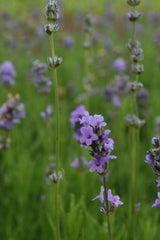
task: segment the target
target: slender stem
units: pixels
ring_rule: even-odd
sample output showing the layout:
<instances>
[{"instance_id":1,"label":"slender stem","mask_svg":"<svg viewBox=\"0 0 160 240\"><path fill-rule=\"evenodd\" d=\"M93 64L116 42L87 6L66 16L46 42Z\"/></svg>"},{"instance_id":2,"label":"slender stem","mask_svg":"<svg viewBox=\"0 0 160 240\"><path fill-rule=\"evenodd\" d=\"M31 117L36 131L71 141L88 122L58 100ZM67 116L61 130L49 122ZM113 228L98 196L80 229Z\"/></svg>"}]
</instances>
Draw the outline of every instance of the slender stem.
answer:
<instances>
[{"instance_id":1,"label":"slender stem","mask_svg":"<svg viewBox=\"0 0 160 240\"><path fill-rule=\"evenodd\" d=\"M88 80L89 76L89 72L88 59L89 54L88 53L89 49L84 49L85 53L85 67L86 81L85 80L86 88L85 86L86 90L85 88L86 94L86 107L88 111L89 109L89 89L87 88L91 87L89 85L89 78ZM88 44L89 40L89 36L87 32L86 34L86 41Z\"/></svg>"},{"instance_id":2,"label":"slender stem","mask_svg":"<svg viewBox=\"0 0 160 240\"><path fill-rule=\"evenodd\" d=\"M106 181L105 177L103 177L103 181L104 187L105 198L106 206L107 216L108 230L109 240L113 240L112 239L111 224L110 223L109 208L108 197L108 193Z\"/></svg>"},{"instance_id":3,"label":"slender stem","mask_svg":"<svg viewBox=\"0 0 160 240\"><path fill-rule=\"evenodd\" d=\"M59 117L59 104L58 89L58 85L57 72L55 68L53 70L54 80L55 98L55 102L56 120L56 172L58 175L59 167L59 139L60 134ZM56 186L55 202L56 212L56 216L57 230L57 234L56 239L59 240L60 240L60 231L59 214L59 184L57 181ZM55 57L55 55L54 42L52 34L50 38L51 43L52 59L56 58Z\"/></svg>"},{"instance_id":4,"label":"slender stem","mask_svg":"<svg viewBox=\"0 0 160 240\"><path fill-rule=\"evenodd\" d=\"M131 127L131 132L130 130L131 136L131 144L132 148L131 153L131 164L130 169L131 179L130 200L130 215L131 239L134 240L136 239L136 234L135 230L136 226L136 212L135 208L136 202L136 180L136 171L138 154L137 151L137 132L139 129L138 130L134 127ZM137 103L136 100L136 92L134 92L133 91L131 101L132 99L132 115L136 115L138 117ZM134 45L136 38L136 25L134 21L133 23L132 34L132 39ZM135 78L136 84L138 81L138 75L137 74ZM135 7L133 7L133 11L135 11Z\"/></svg>"}]
</instances>

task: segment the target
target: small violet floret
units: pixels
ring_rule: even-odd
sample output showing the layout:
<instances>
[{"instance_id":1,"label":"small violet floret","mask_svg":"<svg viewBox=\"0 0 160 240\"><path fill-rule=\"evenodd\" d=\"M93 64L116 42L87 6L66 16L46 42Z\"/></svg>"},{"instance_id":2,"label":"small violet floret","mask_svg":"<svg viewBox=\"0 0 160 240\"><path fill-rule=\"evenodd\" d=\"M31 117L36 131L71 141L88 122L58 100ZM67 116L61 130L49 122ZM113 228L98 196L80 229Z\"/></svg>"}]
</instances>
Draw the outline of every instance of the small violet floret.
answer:
<instances>
[{"instance_id":1,"label":"small violet floret","mask_svg":"<svg viewBox=\"0 0 160 240\"><path fill-rule=\"evenodd\" d=\"M120 197L118 195L114 196L113 196L110 188L108 191L108 198L107 200L113 205L117 207L120 205L124 204L122 203L124 202L120 201ZM101 190L99 195L92 199L93 200L99 199L102 204L104 204L104 186L101 186Z\"/></svg>"},{"instance_id":2,"label":"small violet floret","mask_svg":"<svg viewBox=\"0 0 160 240\"><path fill-rule=\"evenodd\" d=\"M110 188L108 191L108 201L115 205L117 208L118 206L123 204L124 203L120 201L120 197L118 195L114 196L113 197L112 193Z\"/></svg>"},{"instance_id":3,"label":"small violet floret","mask_svg":"<svg viewBox=\"0 0 160 240\"><path fill-rule=\"evenodd\" d=\"M156 199L154 204L151 206L154 207L159 206L160 208L160 192L157 193L158 199Z\"/></svg>"},{"instance_id":4,"label":"small violet floret","mask_svg":"<svg viewBox=\"0 0 160 240\"><path fill-rule=\"evenodd\" d=\"M89 126L87 127L82 127L81 130L82 137L81 135L80 141L82 144L86 144L88 146L92 145L92 142L97 140L98 138L98 137L95 133L94 135L93 128Z\"/></svg>"}]
</instances>

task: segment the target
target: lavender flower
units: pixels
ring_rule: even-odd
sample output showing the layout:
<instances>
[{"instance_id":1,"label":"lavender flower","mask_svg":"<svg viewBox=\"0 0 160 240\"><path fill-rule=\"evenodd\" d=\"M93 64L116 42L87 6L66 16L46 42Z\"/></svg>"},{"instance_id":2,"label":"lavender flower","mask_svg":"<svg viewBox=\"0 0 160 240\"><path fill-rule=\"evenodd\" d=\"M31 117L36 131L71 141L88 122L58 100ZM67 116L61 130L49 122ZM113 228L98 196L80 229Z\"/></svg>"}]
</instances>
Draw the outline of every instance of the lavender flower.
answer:
<instances>
[{"instance_id":1,"label":"lavender flower","mask_svg":"<svg viewBox=\"0 0 160 240\"><path fill-rule=\"evenodd\" d=\"M47 78L42 78L44 79L39 79L35 84L35 85L38 89L38 92L41 94L48 94L50 92L50 88L52 84L51 80Z\"/></svg>"},{"instance_id":2,"label":"lavender flower","mask_svg":"<svg viewBox=\"0 0 160 240\"><path fill-rule=\"evenodd\" d=\"M113 196L111 191L109 188L108 193L108 201L112 202L110 203L113 204L117 207L118 207L118 206L123 204L124 203L120 201L120 197L118 195L114 196Z\"/></svg>"},{"instance_id":3,"label":"lavender flower","mask_svg":"<svg viewBox=\"0 0 160 240\"><path fill-rule=\"evenodd\" d=\"M46 108L45 112L41 112L40 115L40 116L43 120L43 121L47 123L51 122L52 118L52 112L53 114L52 105L47 105Z\"/></svg>"},{"instance_id":4,"label":"lavender flower","mask_svg":"<svg viewBox=\"0 0 160 240\"><path fill-rule=\"evenodd\" d=\"M108 195L107 192L106 180L108 172L109 163L109 159L114 159L117 157L110 154L113 149L114 142L113 139L109 138L110 130L104 130L104 128L107 124L105 123L102 115L96 115L98 114L91 115L85 110L84 106L79 106L76 110L72 112L70 121L74 130L76 131L77 140L81 143L81 146L86 148L90 147L89 154L94 158L88 163L91 165L90 172L96 171L99 175L99 176L103 176L104 186L101 186L101 190L99 195L91 200L99 199L101 203L100 211L108 217L114 210L116 206L123 204L120 200L119 196L113 196L110 189L108 191ZM74 159L76 160L71 165L78 167L78 159ZM104 202L104 192L105 191L106 198ZM108 201L111 202L109 207ZM109 218L108 221L109 223Z\"/></svg>"},{"instance_id":5,"label":"lavender flower","mask_svg":"<svg viewBox=\"0 0 160 240\"><path fill-rule=\"evenodd\" d=\"M91 147L91 149L89 152L92 157L95 157L90 162L91 167L90 172L96 171L100 174L104 174L107 172L108 168L108 163L109 159L112 159L116 157L110 154L113 149L113 147L114 141L110 138L108 136L111 130L105 130L104 132L103 128L107 125L104 121L104 119L102 115L98 115L96 114L92 116L85 110L84 106L79 106L71 115L70 121L72 125L72 127L75 131L74 137L80 142L83 147L88 148L86 147Z\"/></svg>"},{"instance_id":6,"label":"lavender flower","mask_svg":"<svg viewBox=\"0 0 160 240\"><path fill-rule=\"evenodd\" d=\"M124 73L126 70L126 64L123 58L119 58L117 59L116 59L113 66L115 70L119 73Z\"/></svg>"},{"instance_id":7,"label":"lavender flower","mask_svg":"<svg viewBox=\"0 0 160 240\"><path fill-rule=\"evenodd\" d=\"M14 67L12 63L10 61L6 61L1 65L0 66L0 70L1 84L5 86L6 87L10 87L10 86L15 84L15 82L13 78L14 77L16 76L16 72Z\"/></svg>"},{"instance_id":8,"label":"lavender flower","mask_svg":"<svg viewBox=\"0 0 160 240\"><path fill-rule=\"evenodd\" d=\"M129 77L126 75L122 75L122 74L115 77L115 81L112 86L107 86L104 92L104 95L106 102L110 102L112 103L114 108L115 108L116 114L113 115L117 116L117 110L119 110L121 106L121 103L123 98L128 92L129 88L128 87L128 83Z\"/></svg>"},{"instance_id":9,"label":"lavender flower","mask_svg":"<svg viewBox=\"0 0 160 240\"><path fill-rule=\"evenodd\" d=\"M81 158L75 158L73 162L72 161L71 166L76 168L77 170L77 171L81 172L84 171L89 164L84 157L79 157Z\"/></svg>"},{"instance_id":10,"label":"lavender flower","mask_svg":"<svg viewBox=\"0 0 160 240\"><path fill-rule=\"evenodd\" d=\"M156 119L156 132L157 136L160 136L160 117L159 115Z\"/></svg>"},{"instance_id":11,"label":"lavender flower","mask_svg":"<svg viewBox=\"0 0 160 240\"><path fill-rule=\"evenodd\" d=\"M91 200L94 200L99 199L101 203L104 203L104 186L102 184L100 194Z\"/></svg>"},{"instance_id":12,"label":"lavender flower","mask_svg":"<svg viewBox=\"0 0 160 240\"><path fill-rule=\"evenodd\" d=\"M45 36L45 32L43 27L37 27L36 29L36 33L39 38L43 38Z\"/></svg>"},{"instance_id":13,"label":"lavender flower","mask_svg":"<svg viewBox=\"0 0 160 240\"><path fill-rule=\"evenodd\" d=\"M98 136L93 132L93 128L90 126L86 126L88 127L82 127L80 131L81 131L81 135L80 142L85 145L89 146L92 145L92 142L97 140L98 138Z\"/></svg>"},{"instance_id":14,"label":"lavender flower","mask_svg":"<svg viewBox=\"0 0 160 240\"><path fill-rule=\"evenodd\" d=\"M9 100L4 104L3 105L0 109L0 128L8 130L12 129L14 125L20 123L20 119L23 118L25 118L25 110L24 105L23 103L19 103L20 100L20 96L17 94L14 98L10 93L8 96Z\"/></svg>"},{"instance_id":15,"label":"lavender flower","mask_svg":"<svg viewBox=\"0 0 160 240\"><path fill-rule=\"evenodd\" d=\"M68 50L70 50L74 43L74 39L70 36L66 36L68 37L64 37L62 40L64 47Z\"/></svg>"},{"instance_id":16,"label":"lavender flower","mask_svg":"<svg viewBox=\"0 0 160 240\"><path fill-rule=\"evenodd\" d=\"M157 193L158 199L156 199L154 204L151 206L154 207L159 206L160 208L160 192Z\"/></svg>"},{"instance_id":17,"label":"lavender flower","mask_svg":"<svg viewBox=\"0 0 160 240\"><path fill-rule=\"evenodd\" d=\"M110 202L109 212L108 214L114 213L113 212L115 207L118 207L119 205L123 205L123 202L120 201L120 197L118 195L114 196L113 197L112 193L110 188L108 191L107 197L109 198L107 199L109 203ZM103 208L103 213L107 214L106 204L104 200L104 188L105 187L101 186L101 190L99 195L92 199L93 200L99 199L101 203L101 209L100 207L101 211Z\"/></svg>"},{"instance_id":18,"label":"lavender flower","mask_svg":"<svg viewBox=\"0 0 160 240\"><path fill-rule=\"evenodd\" d=\"M160 138L153 137L152 140L152 142L153 148L148 151L147 152L146 158L145 162L148 164L151 164L155 174L156 175L158 176L158 179L159 180L155 181L155 183L159 189L160 187ZM159 206L160 206L160 192L158 192L158 200L157 198L155 202L152 206L152 207Z\"/></svg>"},{"instance_id":19,"label":"lavender flower","mask_svg":"<svg viewBox=\"0 0 160 240\"><path fill-rule=\"evenodd\" d=\"M38 88L38 92L41 94L47 94L51 91L50 90L52 83L50 79L44 76L44 75L47 71L47 65L43 63L42 63L38 60L37 60L33 62L31 68L31 72L33 80L34 83L37 88Z\"/></svg>"}]
</instances>

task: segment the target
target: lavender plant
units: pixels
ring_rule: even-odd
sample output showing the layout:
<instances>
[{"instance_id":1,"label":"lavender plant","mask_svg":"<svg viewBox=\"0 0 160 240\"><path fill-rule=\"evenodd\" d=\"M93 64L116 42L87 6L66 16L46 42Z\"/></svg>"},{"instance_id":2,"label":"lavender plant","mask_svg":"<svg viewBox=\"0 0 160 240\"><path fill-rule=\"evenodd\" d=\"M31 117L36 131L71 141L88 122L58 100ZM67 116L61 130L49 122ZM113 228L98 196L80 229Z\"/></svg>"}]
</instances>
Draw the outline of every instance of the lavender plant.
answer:
<instances>
[{"instance_id":1,"label":"lavender plant","mask_svg":"<svg viewBox=\"0 0 160 240\"><path fill-rule=\"evenodd\" d=\"M159 189L160 187L160 140L159 136L157 139L157 137L153 137L152 140L152 144L153 148L152 148L148 151L147 152L146 158L145 162L148 164L151 164L153 170L155 174L158 178L154 183L156 184ZM156 199L154 204L151 206L154 207L159 206L160 208L160 192L158 192L157 195L158 195L158 199Z\"/></svg>"},{"instance_id":2,"label":"lavender plant","mask_svg":"<svg viewBox=\"0 0 160 240\"><path fill-rule=\"evenodd\" d=\"M56 240L60 240L60 232L59 211L59 173L59 139L60 135L59 116L59 104L58 89L57 68L61 64L62 60L62 58L55 55L54 41L54 37L55 33L59 30L59 25L57 22L59 18L60 14L58 3L56 0L50 0L48 4L46 6L45 16L49 23L44 26L45 32L49 35L50 39L51 50L52 56L48 58L48 64L51 69L52 67L54 80L55 98L55 105L56 125L56 135L55 139L56 145L56 155L55 153L56 159L56 170L54 174L54 179L56 179L56 181L52 181L56 183L56 187L55 191L56 191L55 195L56 197L55 201L56 217Z\"/></svg>"},{"instance_id":3,"label":"lavender plant","mask_svg":"<svg viewBox=\"0 0 160 240\"><path fill-rule=\"evenodd\" d=\"M133 9L127 15L129 20L132 24L132 39L130 39L127 45L127 47L129 50L131 54L130 56L132 64L131 65L131 70L133 75L132 79L134 80L130 83L130 90L132 106L131 114L127 115L126 120L127 123L130 128L130 143L132 147L131 152L130 175L131 176L130 183L130 227L131 239L135 240L136 236L135 233L136 233L135 229L136 223L136 200L137 192L136 185L137 187L136 180L137 172L138 168L137 166L138 160L138 156L139 134L139 128L144 125L145 121L140 119L139 119L138 115L136 98L138 90L142 89L143 85L141 82L138 82L139 78L139 76L144 70L144 68L141 62L143 58L143 50L142 50L140 42L136 39L136 23L139 18L143 15L143 13L136 10L136 6L140 5L140 0L127 0L128 5L130 5Z\"/></svg>"},{"instance_id":4,"label":"lavender plant","mask_svg":"<svg viewBox=\"0 0 160 240\"><path fill-rule=\"evenodd\" d=\"M110 219L110 215L118 205L122 205L123 204L120 200L119 196L113 196L110 189L108 189L106 181L106 177L108 173L109 169L109 160L117 157L110 154L114 148L114 143L113 139L109 138L110 130L104 130L104 128L107 124L105 123L102 115L90 115L83 106L78 106L76 110L72 112L70 121L75 132L74 137L78 140L82 147L86 148L90 147L89 153L92 157L89 163L91 165L90 172L96 171L103 179L103 186L101 186L101 191L99 195L92 200L99 199L101 203L101 212L107 216L108 229L109 239L111 240L112 238ZM106 193L104 198L103 193ZM110 201L110 206L109 204Z\"/></svg>"}]
</instances>

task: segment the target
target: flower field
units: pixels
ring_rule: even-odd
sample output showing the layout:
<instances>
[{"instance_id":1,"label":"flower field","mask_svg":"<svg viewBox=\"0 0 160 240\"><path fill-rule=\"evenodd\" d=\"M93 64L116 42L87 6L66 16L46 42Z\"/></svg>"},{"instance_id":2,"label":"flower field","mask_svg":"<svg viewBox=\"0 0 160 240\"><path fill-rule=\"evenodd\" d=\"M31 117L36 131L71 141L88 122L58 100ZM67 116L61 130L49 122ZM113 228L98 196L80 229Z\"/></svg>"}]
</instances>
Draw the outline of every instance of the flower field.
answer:
<instances>
[{"instance_id":1,"label":"flower field","mask_svg":"<svg viewBox=\"0 0 160 240\"><path fill-rule=\"evenodd\" d=\"M2 0L2 6L0 10L0 27L1 31L0 50L0 198L0 239L13 240L97 240L146 240L159 239L160 201L160 106L159 100L160 84L160 23L159 2L135 0L120 1L91 0L65 1L58 0L42 1L20 1Z\"/></svg>"}]
</instances>

